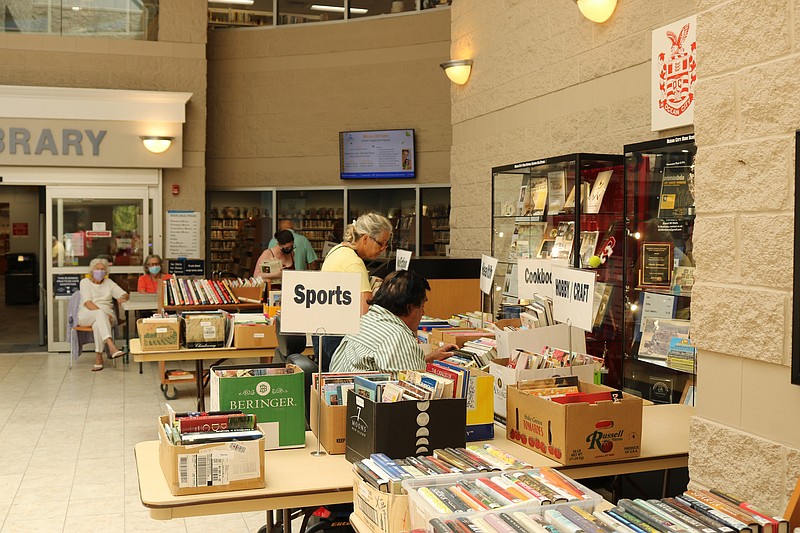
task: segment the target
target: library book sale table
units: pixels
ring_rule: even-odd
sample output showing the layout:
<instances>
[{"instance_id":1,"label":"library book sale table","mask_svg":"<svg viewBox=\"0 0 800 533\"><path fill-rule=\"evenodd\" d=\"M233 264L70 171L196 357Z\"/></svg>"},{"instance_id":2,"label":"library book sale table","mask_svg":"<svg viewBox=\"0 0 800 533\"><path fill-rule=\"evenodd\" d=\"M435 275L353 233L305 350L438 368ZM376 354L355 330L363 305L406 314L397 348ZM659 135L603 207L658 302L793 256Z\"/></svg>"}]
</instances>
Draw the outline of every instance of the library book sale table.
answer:
<instances>
[{"instance_id":1,"label":"library book sale table","mask_svg":"<svg viewBox=\"0 0 800 533\"><path fill-rule=\"evenodd\" d=\"M184 349L169 351L145 351L141 350L140 338L130 340L130 352L133 356L135 362L184 361L194 360L196 364L195 377L197 388L197 411L205 411L205 394L203 376L203 360L209 360L218 361L228 359L257 358L271 360L274 353L274 347L264 347L248 349L222 348L190 349Z\"/></svg>"},{"instance_id":2,"label":"library book sale table","mask_svg":"<svg viewBox=\"0 0 800 533\"><path fill-rule=\"evenodd\" d=\"M142 504L149 509L152 518L162 520L205 515L293 508L351 502L353 498L352 465L341 455L314 457L309 453L316 449L317 441L312 432L306 432L306 448L267 451L265 466L266 488L195 495L173 496L159 464L159 441L140 442L135 447L135 458ZM535 466L551 466L576 479L610 475L617 475L684 467L688 466L689 420L694 414L694 408L679 404L647 406L643 408L642 453L640 457L618 462L565 467L527 448L507 440L501 428L497 428L496 437L490 443Z\"/></svg>"}]
</instances>

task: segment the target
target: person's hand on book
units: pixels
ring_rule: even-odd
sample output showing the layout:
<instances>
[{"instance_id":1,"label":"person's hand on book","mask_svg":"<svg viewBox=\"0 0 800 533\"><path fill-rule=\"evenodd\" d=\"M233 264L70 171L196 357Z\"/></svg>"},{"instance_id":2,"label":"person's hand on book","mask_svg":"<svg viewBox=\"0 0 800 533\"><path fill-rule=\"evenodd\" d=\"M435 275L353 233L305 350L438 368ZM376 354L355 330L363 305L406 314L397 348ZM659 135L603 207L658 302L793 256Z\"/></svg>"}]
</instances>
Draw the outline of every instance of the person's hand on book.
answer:
<instances>
[{"instance_id":1,"label":"person's hand on book","mask_svg":"<svg viewBox=\"0 0 800 533\"><path fill-rule=\"evenodd\" d=\"M447 358L453 355L453 350L455 350L459 347L457 345L452 343L448 343L441 346L435 350L429 353L426 357L426 363Z\"/></svg>"}]
</instances>

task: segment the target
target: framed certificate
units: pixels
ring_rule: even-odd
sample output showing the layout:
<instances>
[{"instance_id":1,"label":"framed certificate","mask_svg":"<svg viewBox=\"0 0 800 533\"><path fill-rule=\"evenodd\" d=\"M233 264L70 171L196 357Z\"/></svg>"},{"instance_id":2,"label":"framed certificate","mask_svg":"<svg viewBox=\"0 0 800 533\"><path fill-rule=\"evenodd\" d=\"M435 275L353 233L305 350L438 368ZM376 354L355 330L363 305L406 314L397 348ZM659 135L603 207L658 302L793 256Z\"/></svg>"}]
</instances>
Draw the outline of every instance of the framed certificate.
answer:
<instances>
[{"instance_id":1,"label":"framed certificate","mask_svg":"<svg viewBox=\"0 0 800 533\"><path fill-rule=\"evenodd\" d=\"M673 243L643 243L641 253L640 285L645 286L670 286L673 267Z\"/></svg>"}]
</instances>

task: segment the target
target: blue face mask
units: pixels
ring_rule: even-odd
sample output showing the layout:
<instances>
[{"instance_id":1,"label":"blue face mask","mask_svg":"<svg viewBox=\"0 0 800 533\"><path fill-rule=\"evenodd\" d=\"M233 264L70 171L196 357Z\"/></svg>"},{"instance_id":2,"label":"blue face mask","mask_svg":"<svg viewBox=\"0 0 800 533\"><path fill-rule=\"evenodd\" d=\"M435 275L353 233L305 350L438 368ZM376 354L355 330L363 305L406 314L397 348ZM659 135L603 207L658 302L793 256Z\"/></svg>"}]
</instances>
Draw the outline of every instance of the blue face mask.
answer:
<instances>
[{"instance_id":1,"label":"blue face mask","mask_svg":"<svg viewBox=\"0 0 800 533\"><path fill-rule=\"evenodd\" d=\"M105 278L106 274L107 273L103 270L92 270L92 275L95 281L101 281Z\"/></svg>"},{"instance_id":2,"label":"blue face mask","mask_svg":"<svg viewBox=\"0 0 800 533\"><path fill-rule=\"evenodd\" d=\"M155 265L157 266L152 266L148 267L148 270L151 275L155 275L159 274L161 270L161 266Z\"/></svg>"}]
</instances>

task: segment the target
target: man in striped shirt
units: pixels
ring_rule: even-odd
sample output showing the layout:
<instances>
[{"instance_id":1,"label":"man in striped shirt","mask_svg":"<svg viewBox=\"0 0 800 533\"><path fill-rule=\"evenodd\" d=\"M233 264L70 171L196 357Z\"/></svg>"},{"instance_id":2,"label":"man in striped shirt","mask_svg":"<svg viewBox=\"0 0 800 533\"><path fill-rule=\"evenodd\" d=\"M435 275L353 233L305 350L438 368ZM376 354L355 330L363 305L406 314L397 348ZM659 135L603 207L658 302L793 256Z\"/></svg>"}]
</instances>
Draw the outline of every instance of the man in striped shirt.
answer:
<instances>
[{"instance_id":1,"label":"man in striped shirt","mask_svg":"<svg viewBox=\"0 0 800 533\"><path fill-rule=\"evenodd\" d=\"M370 302L370 309L361 318L359 334L345 336L332 358L330 372L376 371L389 372L401 370L424 370L427 362L448 357L457 346L452 343L441 347L426 356L418 343L416 334L430 287L426 279L411 271L397 271L388 275Z\"/></svg>"}]
</instances>

